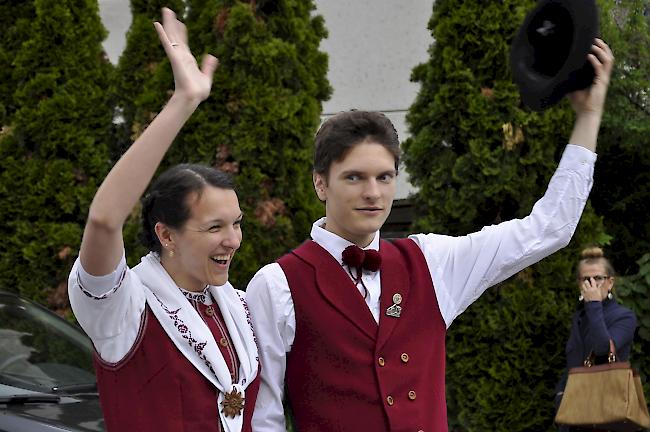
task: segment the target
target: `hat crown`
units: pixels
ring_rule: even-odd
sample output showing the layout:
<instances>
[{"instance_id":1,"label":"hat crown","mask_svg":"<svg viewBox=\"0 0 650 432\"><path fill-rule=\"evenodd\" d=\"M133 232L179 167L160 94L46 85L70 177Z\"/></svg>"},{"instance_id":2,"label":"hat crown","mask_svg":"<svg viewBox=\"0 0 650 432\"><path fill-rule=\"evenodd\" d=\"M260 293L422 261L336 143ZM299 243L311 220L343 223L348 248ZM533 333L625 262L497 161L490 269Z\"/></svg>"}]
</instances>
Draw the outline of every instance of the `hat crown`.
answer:
<instances>
[{"instance_id":1,"label":"hat crown","mask_svg":"<svg viewBox=\"0 0 650 432\"><path fill-rule=\"evenodd\" d=\"M531 67L542 75L553 77L560 71L567 60L573 43L575 29L570 15L567 10L557 3L549 3L536 13L527 29L527 35L531 48L532 60Z\"/></svg>"},{"instance_id":2,"label":"hat crown","mask_svg":"<svg viewBox=\"0 0 650 432\"><path fill-rule=\"evenodd\" d=\"M523 102L530 108L537 111L545 109L559 102L563 96L570 92L590 87L594 78L594 70L587 58L594 40L598 33L598 12L595 0L540 0L534 10L529 13L514 40L511 49L511 64L513 79L518 85Z\"/></svg>"}]
</instances>

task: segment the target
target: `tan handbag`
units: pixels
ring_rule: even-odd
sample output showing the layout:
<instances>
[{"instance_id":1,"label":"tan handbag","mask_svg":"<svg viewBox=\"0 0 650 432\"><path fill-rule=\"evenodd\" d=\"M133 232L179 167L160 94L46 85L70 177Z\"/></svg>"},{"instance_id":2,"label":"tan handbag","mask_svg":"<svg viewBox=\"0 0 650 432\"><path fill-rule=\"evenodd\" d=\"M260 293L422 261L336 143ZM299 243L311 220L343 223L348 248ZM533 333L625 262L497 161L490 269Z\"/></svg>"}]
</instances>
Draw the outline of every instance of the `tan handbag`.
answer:
<instances>
[{"instance_id":1,"label":"tan handbag","mask_svg":"<svg viewBox=\"0 0 650 432\"><path fill-rule=\"evenodd\" d=\"M632 369L629 362L617 362L613 344L610 340L609 364L592 365L592 354L585 362L585 366L569 369L567 384L555 419L556 424L611 431L635 431L645 428L650 428L650 417L638 371Z\"/></svg>"}]
</instances>

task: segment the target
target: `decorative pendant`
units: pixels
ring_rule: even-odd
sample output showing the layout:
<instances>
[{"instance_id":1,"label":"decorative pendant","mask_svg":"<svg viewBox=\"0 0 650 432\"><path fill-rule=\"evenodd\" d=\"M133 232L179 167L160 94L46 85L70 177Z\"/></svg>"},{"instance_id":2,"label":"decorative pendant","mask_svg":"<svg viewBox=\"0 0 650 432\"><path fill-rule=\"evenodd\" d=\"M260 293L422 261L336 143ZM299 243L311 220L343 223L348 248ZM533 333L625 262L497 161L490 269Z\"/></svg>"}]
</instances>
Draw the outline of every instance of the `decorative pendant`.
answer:
<instances>
[{"instance_id":1,"label":"decorative pendant","mask_svg":"<svg viewBox=\"0 0 650 432\"><path fill-rule=\"evenodd\" d=\"M398 318L401 316L401 312L402 308L400 305L402 301L402 297L400 293L395 293L392 298L394 304L392 306L388 307L386 311L386 315L391 317Z\"/></svg>"},{"instance_id":2,"label":"decorative pendant","mask_svg":"<svg viewBox=\"0 0 650 432\"><path fill-rule=\"evenodd\" d=\"M221 403L222 407L222 411L226 417L234 418L239 415L240 415L244 407L244 403L245 399L242 395L242 393L233 388L232 392L224 392L224 399Z\"/></svg>"}]
</instances>

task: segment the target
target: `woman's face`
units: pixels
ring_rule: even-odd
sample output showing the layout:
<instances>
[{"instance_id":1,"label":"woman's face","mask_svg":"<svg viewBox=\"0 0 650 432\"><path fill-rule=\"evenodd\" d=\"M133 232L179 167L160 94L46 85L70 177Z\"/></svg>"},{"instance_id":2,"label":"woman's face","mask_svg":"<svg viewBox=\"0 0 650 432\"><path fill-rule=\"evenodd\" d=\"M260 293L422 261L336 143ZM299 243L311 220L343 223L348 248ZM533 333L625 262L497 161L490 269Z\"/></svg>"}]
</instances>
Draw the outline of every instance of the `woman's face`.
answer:
<instances>
[{"instance_id":1,"label":"woman's face","mask_svg":"<svg viewBox=\"0 0 650 432\"><path fill-rule=\"evenodd\" d=\"M179 286L189 291L202 291L206 285L224 285L228 280L229 267L235 252L239 247L242 239L241 224L242 216L236 192L207 185L200 194L190 194L187 203L190 209L190 217L181 229L168 229L168 243L165 247L165 239L161 239L163 246L163 265L168 272ZM174 251L173 255L167 254L170 249Z\"/></svg>"},{"instance_id":2,"label":"woman's face","mask_svg":"<svg viewBox=\"0 0 650 432\"><path fill-rule=\"evenodd\" d=\"M585 281L598 289L601 295L601 300L604 300L613 287L614 282L614 278L608 275L605 266L602 262L598 262L594 263L584 263L580 265L580 268L578 282L579 288L582 288Z\"/></svg>"}]
</instances>

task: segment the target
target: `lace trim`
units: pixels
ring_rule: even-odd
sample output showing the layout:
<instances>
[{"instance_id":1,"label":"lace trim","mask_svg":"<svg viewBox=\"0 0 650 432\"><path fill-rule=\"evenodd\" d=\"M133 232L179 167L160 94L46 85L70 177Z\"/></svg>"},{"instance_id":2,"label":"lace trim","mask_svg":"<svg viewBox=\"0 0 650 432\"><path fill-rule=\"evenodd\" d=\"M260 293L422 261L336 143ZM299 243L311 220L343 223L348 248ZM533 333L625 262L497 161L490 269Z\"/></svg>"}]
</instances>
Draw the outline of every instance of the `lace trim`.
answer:
<instances>
[{"instance_id":1,"label":"lace trim","mask_svg":"<svg viewBox=\"0 0 650 432\"><path fill-rule=\"evenodd\" d=\"M179 289L184 296L190 301L195 301L199 303L203 304L207 306L213 304L213 300L211 295L208 289L207 285L202 292L191 292L179 287Z\"/></svg>"},{"instance_id":2,"label":"lace trim","mask_svg":"<svg viewBox=\"0 0 650 432\"><path fill-rule=\"evenodd\" d=\"M242 296L238 290L234 290L236 294L239 298L244 308L247 320L253 336L253 340L254 340L256 346L259 346L255 332L252 324L251 315L249 308L246 301ZM257 356L256 359L259 363L259 356Z\"/></svg>"},{"instance_id":3,"label":"lace trim","mask_svg":"<svg viewBox=\"0 0 650 432\"><path fill-rule=\"evenodd\" d=\"M84 287L79 276L79 272L77 270L76 278L77 284L81 291L88 297L95 300L102 300L108 297L115 292L121 287L125 277L127 268L123 269L123 270L117 283L112 289L105 293L98 296L94 294L88 290Z\"/></svg>"}]
</instances>

